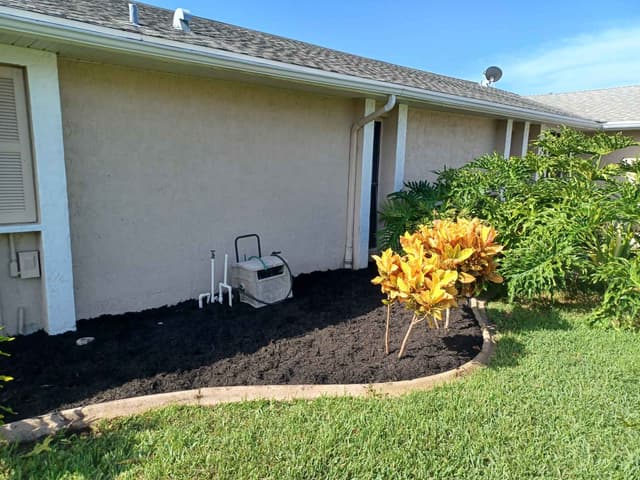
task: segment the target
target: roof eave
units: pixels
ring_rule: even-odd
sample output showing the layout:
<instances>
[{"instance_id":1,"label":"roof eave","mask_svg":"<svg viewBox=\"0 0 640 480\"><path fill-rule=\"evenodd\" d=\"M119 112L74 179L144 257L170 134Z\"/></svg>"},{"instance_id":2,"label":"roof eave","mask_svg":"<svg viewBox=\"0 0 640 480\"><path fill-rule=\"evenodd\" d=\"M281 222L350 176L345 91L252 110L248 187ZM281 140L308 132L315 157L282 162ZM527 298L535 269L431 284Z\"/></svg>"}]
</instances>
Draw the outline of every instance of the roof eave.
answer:
<instances>
[{"instance_id":1,"label":"roof eave","mask_svg":"<svg viewBox=\"0 0 640 480\"><path fill-rule=\"evenodd\" d=\"M45 15L7 7L0 7L0 28L25 34L54 39L58 41L124 53L134 53L170 61L193 64L246 72L267 77L276 78L304 84L323 86L370 95L395 95L404 100L431 104L463 110L537 122L569 126L586 129L601 129L601 124L595 121L460 96L448 94L300 66L156 37Z\"/></svg>"}]
</instances>

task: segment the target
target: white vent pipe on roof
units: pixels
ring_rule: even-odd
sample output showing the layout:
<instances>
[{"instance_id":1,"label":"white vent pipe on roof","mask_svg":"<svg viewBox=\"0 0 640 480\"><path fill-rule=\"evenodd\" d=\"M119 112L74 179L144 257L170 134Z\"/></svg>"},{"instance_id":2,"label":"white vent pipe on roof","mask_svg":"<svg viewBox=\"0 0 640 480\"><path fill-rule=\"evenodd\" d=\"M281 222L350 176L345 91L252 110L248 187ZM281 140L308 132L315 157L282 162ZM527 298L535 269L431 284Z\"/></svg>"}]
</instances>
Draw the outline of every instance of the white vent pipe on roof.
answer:
<instances>
[{"instance_id":1,"label":"white vent pipe on roof","mask_svg":"<svg viewBox=\"0 0 640 480\"><path fill-rule=\"evenodd\" d=\"M190 32L189 22L190 22L192 16L189 10L184 9L180 8L177 8L174 13L173 20L173 28L181 31Z\"/></svg>"},{"instance_id":2,"label":"white vent pipe on roof","mask_svg":"<svg viewBox=\"0 0 640 480\"><path fill-rule=\"evenodd\" d=\"M139 26L138 5L132 2L128 4L129 10L129 22L135 26Z\"/></svg>"},{"instance_id":3,"label":"white vent pipe on roof","mask_svg":"<svg viewBox=\"0 0 640 480\"><path fill-rule=\"evenodd\" d=\"M396 96L392 94L388 98L387 102L384 106L354 123L351 128L348 174L347 234L344 264L345 268L353 268L353 243L355 227L355 180L357 168L357 139L358 131L367 124L384 114L392 110L396 104ZM369 186L362 186L362 188L369 188Z\"/></svg>"}]
</instances>

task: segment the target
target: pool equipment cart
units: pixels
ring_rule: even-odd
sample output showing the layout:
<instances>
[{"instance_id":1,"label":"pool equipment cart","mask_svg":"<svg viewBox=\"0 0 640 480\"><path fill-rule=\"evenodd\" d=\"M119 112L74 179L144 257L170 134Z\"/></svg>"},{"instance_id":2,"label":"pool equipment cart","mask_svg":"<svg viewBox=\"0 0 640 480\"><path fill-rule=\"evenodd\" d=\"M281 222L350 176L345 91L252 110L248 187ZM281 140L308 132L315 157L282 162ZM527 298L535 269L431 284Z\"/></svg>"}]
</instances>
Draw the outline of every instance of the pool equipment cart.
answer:
<instances>
[{"instance_id":1,"label":"pool equipment cart","mask_svg":"<svg viewBox=\"0 0 640 480\"><path fill-rule=\"evenodd\" d=\"M260 237L256 234L238 236L235 241L236 264L231 267L231 282L234 290L238 292L240 301L251 305L255 308L276 304L292 297L293 276L285 259L276 250L267 256L262 256ZM248 257L241 262L238 247L238 241L247 238L256 238L258 255Z\"/></svg>"}]
</instances>

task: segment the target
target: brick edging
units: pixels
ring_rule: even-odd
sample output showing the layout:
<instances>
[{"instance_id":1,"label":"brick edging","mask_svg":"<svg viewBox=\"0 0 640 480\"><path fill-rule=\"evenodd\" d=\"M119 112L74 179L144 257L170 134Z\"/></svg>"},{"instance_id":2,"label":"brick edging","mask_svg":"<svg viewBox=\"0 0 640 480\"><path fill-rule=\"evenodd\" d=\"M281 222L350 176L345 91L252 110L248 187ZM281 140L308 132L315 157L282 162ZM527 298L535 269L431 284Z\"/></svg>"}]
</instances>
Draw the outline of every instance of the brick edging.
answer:
<instances>
[{"instance_id":1,"label":"brick edging","mask_svg":"<svg viewBox=\"0 0 640 480\"><path fill-rule=\"evenodd\" d=\"M487 365L494 353L496 344L493 329L486 316L485 303L471 298L471 307L482 331L483 345L481 350L473 359L457 368L437 374L412 380L367 384L299 385L269 385L247 386L213 387L127 398L70 409L21 420L0 426L0 437L10 442L27 442L65 430L80 430L90 427L95 421L142 413L152 409L170 405L186 405L209 406L225 403L254 400L281 400L312 399L325 396L345 396L358 397L376 395L396 396L419 390L427 390L439 385L450 382L467 375Z\"/></svg>"}]
</instances>

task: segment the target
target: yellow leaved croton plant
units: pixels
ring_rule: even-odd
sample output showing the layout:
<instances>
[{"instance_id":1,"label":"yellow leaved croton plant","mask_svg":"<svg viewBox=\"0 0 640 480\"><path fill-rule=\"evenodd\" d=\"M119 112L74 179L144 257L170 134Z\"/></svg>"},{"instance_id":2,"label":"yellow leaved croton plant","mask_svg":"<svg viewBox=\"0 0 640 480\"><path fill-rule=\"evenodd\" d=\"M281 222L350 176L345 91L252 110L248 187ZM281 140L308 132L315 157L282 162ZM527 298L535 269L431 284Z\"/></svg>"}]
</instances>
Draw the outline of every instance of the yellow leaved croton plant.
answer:
<instances>
[{"instance_id":1,"label":"yellow leaved croton plant","mask_svg":"<svg viewBox=\"0 0 640 480\"><path fill-rule=\"evenodd\" d=\"M439 328L443 313L446 312L445 328L448 328L449 309L457 306L460 296L468 297L479 291L487 281L501 284L502 278L496 271L496 256L504 248L495 242L497 232L491 227L482 224L479 219L458 219L457 221L435 220L431 226L421 225L414 234L407 233L399 239L404 254L399 254L390 249L372 257L376 263L379 273L371 282L376 285L380 285L382 293L387 297L382 302L387 305L385 340L385 352L389 354L389 330L391 305L397 302L414 313L400 348L398 358L403 356L413 327L424 320L430 328Z\"/></svg>"}]
</instances>

